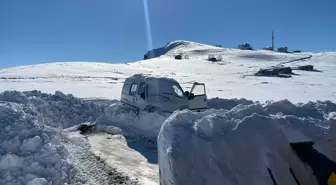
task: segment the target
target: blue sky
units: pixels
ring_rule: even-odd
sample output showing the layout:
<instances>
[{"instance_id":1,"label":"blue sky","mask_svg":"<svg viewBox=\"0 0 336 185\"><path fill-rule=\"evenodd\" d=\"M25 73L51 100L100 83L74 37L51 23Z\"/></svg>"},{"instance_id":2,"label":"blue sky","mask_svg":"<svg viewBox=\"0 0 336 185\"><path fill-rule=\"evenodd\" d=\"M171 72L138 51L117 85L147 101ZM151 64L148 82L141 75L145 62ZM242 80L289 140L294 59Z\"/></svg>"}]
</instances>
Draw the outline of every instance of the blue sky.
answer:
<instances>
[{"instance_id":1,"label":"blue sky","mask_svg":"<svg viewBox=\"0 0 336 185\"><path fill-rule=\"evenodd\" d=\"M127 62L141 59L148 49L148 43L144 12L143 0L28 0L0 0L0 68L13 66L52 62L75 61ZM276 39L276 46L287 46L291 49L300 49L304 51L332 51L336 46L336 0L253 0L207 0L148 0L148 7L151 26L151 33L154 47L159 47L173 40L190 40L210 44L221 44L226 47L236 47L239 43L248 42L257 48L270 45L271 29L275 29Z\"/></svg>"}]
</instances>

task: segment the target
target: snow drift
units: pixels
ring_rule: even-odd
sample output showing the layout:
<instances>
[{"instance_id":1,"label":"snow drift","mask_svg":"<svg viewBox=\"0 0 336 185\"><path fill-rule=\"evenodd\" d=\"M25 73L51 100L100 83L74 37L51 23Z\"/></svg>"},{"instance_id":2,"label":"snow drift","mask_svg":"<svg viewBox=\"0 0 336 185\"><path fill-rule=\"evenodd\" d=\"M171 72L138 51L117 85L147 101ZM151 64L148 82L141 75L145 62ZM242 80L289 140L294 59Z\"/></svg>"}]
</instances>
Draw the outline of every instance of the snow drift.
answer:
<instances>
[{"instance_id":1,"label":"snow drift","mask_svg":"<svg viewBox=\"0 0 336 185\"><path fill-rule=\"evenodd\" d=\"M95 119L104 113L104 104L100 104L83 101L72 96L57 92L53 95L49 94L45 94L37 91L25 92L7 91L0 94L0 184L13 185L29 184L30 185L45 185L50 184L57 185L74 183L74 178L76 170L69 159L69 154L62 141L62 128L66 128Z\"/></svg>"},{"instance_id":2,"label":"snow drift","mask_svg":"<svg viewBox=\"0 0 336 185\"><path fill-rule=\"evenodd\" d=\"M90 179L82 164L72 154L80 156L90 147L84 137L74 134L77 125L86 122L95 122L98 129L114 134L132 135L156 139L158 135L161 173L163 184L220 184L226 182L230 184L242 184L250 181L253 176L253 184L269 184L270 180L269 175L264 173L268 168L272 171L280 183L289 184L294 182L291 176L288 176L288 168L291 167L302 184L313 184L317 181L310 175L312 172L308 165L303 165L289 147L287 142L314 140L316 149L336 162L336 126L336 105L329 101L300 104L293 104L286 100L275 102L267 102L263 104L243 99L211 99L208 107L215 108L201 113L196 113L188 111L177 111L173 115L142 112L138 114L127 109L119 103L115 103L109 106L105 103L92 101L86 101L58 92L54 94L47 94L36 91L25 92L7 91L0 94L0 184L35 184L39 185L60 184L81 184ZM101 173L97 169L95 174Z\"/></svg>"},{"instance_id":3,"label":"snow drift","mask_svg":"<svg viewBox=\"0 0 336 185\"><path fill-rule=\"evenodd\" d=\"M291 169L301 185L318 184L313 174L312 169L301 161L290 147L289 142L315 141L315 148L336 162L335 151L336 147L335 136L335 104L331 102L313 102L295 105L285 100L278 102L268 102L264 104L257 103L246 105L239 105L230 110L211 110L201 113L196 113L185 110L176 112L166 120L161 129L158 138L158 146L161 181L162 185L183 184L218 184L239 185L244 184L267 185L272 184L271 172L278 184L296 185L294 176L290 173Z\"/></svg>"},{"instance_id":4,"label":"snow drift","mask_svg":"<svg viewBox=\"0 0 336 185\"><path fill-rule=\"evenodd\" d=\"M224 99L220 98L216 97L218 98L213 98L208 100L207 105L208 108L211 109L224 109L229 110L233 108L238 105L249 105L254 103L253 101L244 99Z\"/></svg>"},{"instance_id":5,"label":"snow drift","mask_svg":"<svg viewBox=\"0 0 336 185\"><path fill-rule=\"evenodd\" d=\"M112 104L105 109L105 114L97 119L95 123L97 129L108 133L115 134L119 134L137 136L146 137L155 141L160 131L161 127L164 122L171 114L167 113L148 112L142 111L139 114L133 111L124 106L119 102ZM253 104L253 101L248 100L244 99L229 99L213 98L207 101L208 107L214 109L224 109L229 110L238 105L248 105Z\"/></svg>"},{"instance_id":6,"label":"snow drift","mask_svg":"<svg viewBox=\"0 0 336 185\"><path fill-rule=\"evenodd\" d=\"M38 113L32 108L28 106L23 106L19 104L10 102L0 102L0 157L0 184L13 185L29 184L40 185L46 185L50 183L55 184L60 184L69 183L71 179L73 167L67 160L68 152L61 143L61 139L57 130L52 128L46 127L38 116Z\"/></svg>"},{"instance_id":7,"label":"snow drift","mask_svg":"<svg viewBox=\"0 0 336 185\"><path fill-rule=\"evenodd\" d=\"M139 114L129 109L124 106L119 101L109 106L105 111L105 115L99 118L95 123L98 130L104 131L113 134L121 134L131 136L136 136L145 137L149 139L156 140L161 127L164 121L170 114L159 114L155 112L147 112L141 111Z\"/></svg>"},{"instance_id":8,"label":"snow drift","mask_svg":"<svg viewBox=\"0 0 336 185\"><path fill-rule=\"evenodd\" d=\"M71 95L66 95L61 92L57 91L53 94L48 94L37 91L20 92L16 91L6 91L0 94L0 101L13 102L19 104L26 105L37 112L41 118L43 118L42 122L47 125L52 127L59 128L68 128L81 123L85 122L94 121L100 116L104 114L104 111L107 106L105 103L95 103L91 101L84 101Z\"/></svg>"}]
</instances>

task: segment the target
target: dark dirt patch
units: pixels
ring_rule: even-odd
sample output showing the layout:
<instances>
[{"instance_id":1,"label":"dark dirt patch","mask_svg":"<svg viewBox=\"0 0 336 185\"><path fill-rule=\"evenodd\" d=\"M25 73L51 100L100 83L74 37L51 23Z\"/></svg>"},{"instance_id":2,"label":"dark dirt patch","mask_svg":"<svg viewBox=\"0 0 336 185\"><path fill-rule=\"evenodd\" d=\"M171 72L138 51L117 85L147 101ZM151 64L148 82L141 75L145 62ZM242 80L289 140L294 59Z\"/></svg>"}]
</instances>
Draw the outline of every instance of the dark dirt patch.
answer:
<instances>
[{"instance_id":1,"label":"dark dirt patch","mask_svg":"<svg viewBox=\"0 0 336 185\"><path fill-rule=\"evenodd\" d=\"M79 126L78 129L80 132L80 134L86 134L91 133L94 129L95 131L95 125L91 125L83 124Z\"/></svg>"}]
</instances>

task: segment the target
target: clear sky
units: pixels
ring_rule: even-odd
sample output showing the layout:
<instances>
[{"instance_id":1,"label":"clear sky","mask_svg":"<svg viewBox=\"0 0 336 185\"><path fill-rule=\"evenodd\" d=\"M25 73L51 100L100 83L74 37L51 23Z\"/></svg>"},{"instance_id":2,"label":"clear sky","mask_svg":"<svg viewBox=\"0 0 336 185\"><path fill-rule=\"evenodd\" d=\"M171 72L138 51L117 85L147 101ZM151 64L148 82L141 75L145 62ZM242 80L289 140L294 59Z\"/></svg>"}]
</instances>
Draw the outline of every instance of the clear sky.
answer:
<instances>
[{"instance_id":1,"label":"clear sky","mask_svg":"<svg viewBox=\"0 0 336 185\"><path fill-rule=\"evenodd\" d=\"M0 68L12 66L52 62L75 61L127 62L142 59L149 48L145 19L144 0L0 0ZM287 46L291 49L300 49L304 51L332 51L336 46L336 0L330 0L196 0L148 0L148 7L153 47L159 47L173 40L189 40L209 44L221 44L225 47L236 47L239 43L250 42L255 48L259 48L271 45L271 29L275 30L276 39L275 46Z\"/></svg>"}]
</instances>

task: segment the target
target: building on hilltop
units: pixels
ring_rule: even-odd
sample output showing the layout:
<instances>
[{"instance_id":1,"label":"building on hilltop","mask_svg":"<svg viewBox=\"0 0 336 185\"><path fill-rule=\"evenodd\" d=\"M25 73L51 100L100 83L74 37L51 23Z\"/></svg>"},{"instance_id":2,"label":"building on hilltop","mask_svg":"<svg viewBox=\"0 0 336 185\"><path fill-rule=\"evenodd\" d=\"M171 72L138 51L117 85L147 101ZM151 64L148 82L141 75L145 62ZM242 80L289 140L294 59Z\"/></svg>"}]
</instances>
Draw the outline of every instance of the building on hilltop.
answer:
<instances>
[{"instance_id":1,"label":"building on hilltop","mask_svg":"<svg viewBox=\"0 0 336 185\"><path fill-rule=\"evenodd\" d=\"M247 43L242 44L238 45L238 49L245 50L252 50L253 49L251 44Z\"/></svg>"}]
</instances>

